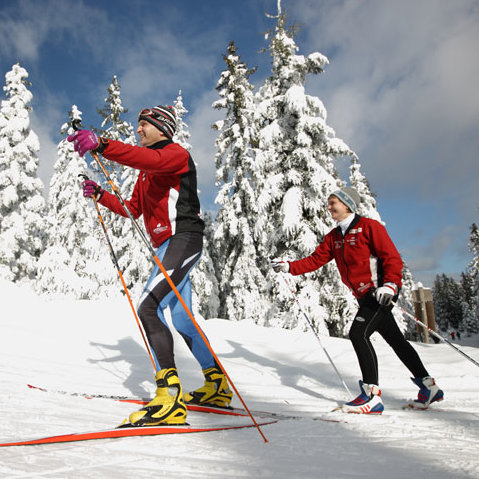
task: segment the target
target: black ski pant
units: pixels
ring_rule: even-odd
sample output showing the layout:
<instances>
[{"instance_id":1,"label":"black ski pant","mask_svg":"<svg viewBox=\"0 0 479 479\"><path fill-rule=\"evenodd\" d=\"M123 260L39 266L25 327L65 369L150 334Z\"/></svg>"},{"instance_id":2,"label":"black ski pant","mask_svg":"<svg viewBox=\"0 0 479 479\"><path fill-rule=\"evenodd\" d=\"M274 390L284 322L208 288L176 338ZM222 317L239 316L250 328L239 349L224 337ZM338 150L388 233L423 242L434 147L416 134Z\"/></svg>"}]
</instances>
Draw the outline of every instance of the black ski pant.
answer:
<instances>
[{"instance_id":1,"label":"black ski pant","mask_svg":"<svg viewBox=\"0 0 479 479\"><path fill-rule=\"evenodd\" d=\"M376 353L370 339L371 335L377 331L391 347L402 362L409 370L414 378L429 376L418 354L412 346L405 338L398 326L392 313L393 306L380 306L372 293L368 293L365 297L358 299L359 308L349 332L349 337L356 352L364 383L378 385L378 362Z\"/></svg>"},{"instance_id":2,"label":"black ski pant","mask_svg":"<svg viewBox=\"0 0 479 479\"><path fill-rule=\"evenodd\" d=\"M160 270L156 265L146 285L138 305L138 315L142 323L156 363L157 369L176 368L174 357L174 344L173 337L165 317L165 310L169 308L173 325L183 338L203 369L211 368L216 364L213 356L204 340ZM182 232L173 236L162 244L158 249L156 253L190 311L192 311L192 294L189 274L202 255L203 235L197 232Z\"/></svg>"}]
</instances>

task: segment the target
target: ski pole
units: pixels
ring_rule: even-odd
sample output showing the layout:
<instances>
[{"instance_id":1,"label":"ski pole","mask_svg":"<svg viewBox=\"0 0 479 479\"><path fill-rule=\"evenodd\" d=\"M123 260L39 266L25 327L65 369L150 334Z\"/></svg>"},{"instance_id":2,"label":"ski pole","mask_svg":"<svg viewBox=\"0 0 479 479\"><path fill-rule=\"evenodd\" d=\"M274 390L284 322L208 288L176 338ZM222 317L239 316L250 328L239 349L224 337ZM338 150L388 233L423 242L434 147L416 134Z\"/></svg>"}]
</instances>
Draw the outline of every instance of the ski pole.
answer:
<instances>
[{"instance_id":1,"label":"ski pole","mask_svg":"<svg viewBox=\"0 0 479 479\"><path fill-rule=\"evenodd\" d=\"M280 273L289 290L293 298L294 298L306 320L310 328L315 335L320 345L339 378L350 397L352 397L352 395L342 376L337 368L328 352L321 342L319 335L314 327L312 322L308 316L303 309L288 280L285 275L286 274Z\"/></svg>"},{"instance_id":2,"label":"ski pole","mask_svg":"<svg viewBox=\"0 0 479 479\"><path fill-rule=\"evenodd\" d=\"M98 215L99 221L101 225L110 250L110 255L113 263L116 268L131 308L145 345L155 371L156 372L157 368L147 341L142 328L134 306L125 281L119 265L118 260L115 253L111 242L102 216L96 198L93 196L92 198ZM79 176L87 180L89 179L87 175L81 174L77 176Z\"/></svg>"},{"instance_id":3,"label":"ski pole","mask_svg":"<svg viewBox=\"0 0 479 479\"><path fill-rule=\"evenodd\" d=\"M426 330L435 337L444 342L450 346L463 356L474 364L479 367L479 362L474 359L460 349L447 339L433 330L423 323L413 315L403 308L397 305L396 305L400 310L413 320L419 325Z\"/></svg>"},{"instance_id":4,"label":"ski pole","mask_svg":"<svg viewBox=\"0 0 479 479\"><path fill-rule=\"evenodd\" d=\"M190 310L172 280L170 276L161 262L156 252L144 233L139 226L125 202L121 194L108 173L96 152L90 151L91 155L95 160L105 176L112 190L118 199L126 214L131 221L135 229L146 246L163 275L183 307L195 327L211 353L216 362L228 380L243 406L252 420L255 426L266 444L268 441L257 423L239 392L220 361ZM78 128L79 120L73 120L72 126L76 131Z\"/></svg>"}]
</instances>

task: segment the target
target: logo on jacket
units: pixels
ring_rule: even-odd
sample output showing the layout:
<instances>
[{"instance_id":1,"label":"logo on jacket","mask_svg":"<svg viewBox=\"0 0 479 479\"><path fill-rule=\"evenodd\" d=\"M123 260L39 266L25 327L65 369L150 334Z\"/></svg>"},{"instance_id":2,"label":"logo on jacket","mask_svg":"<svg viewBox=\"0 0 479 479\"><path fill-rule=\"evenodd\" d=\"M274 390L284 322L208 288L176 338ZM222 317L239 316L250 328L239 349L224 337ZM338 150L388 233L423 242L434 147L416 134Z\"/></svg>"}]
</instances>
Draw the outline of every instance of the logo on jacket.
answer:
<instances>
[{"instance_id":1,"label":"logo on jacket","mask_svg":"<svg viewBox=\"0 0 479 479\"><path fill-rule=\"evenodd\" d=\"M335 240L334 243L334 248L337 249L341 249L343 246L343 242L344 244L343 240Z\"/></svg>"},{"instance_id":2,"label":"logo on jacket","mask_svg":"<svg viewBox=\"0 0 479 479\"><path fill-rule=\"evenodd\" d=\"M355 246L357 244L357 240L356 236L354 236L346 238L347 243L351 246Z\"/></svg>"},{"instance_id":3,"label":"logo on jacket","mask_svg":"<svg viewBox=\"0 0 479 479\"><path fill-rule=\"evenodd\" d=\"M357 227L359 228L354 228L349 231L349 235L352 235L346 238L346 240L350 246L355 246L358 242L357 234L362 232L362 227Z\"/></svg>"},{"instance_id":4,"label":"logo on jacket","mask_svg":"<svg viewBox=\"0 0 479 479\"><path fill-rule=\"evenodd\" d=\"M165 231L170 227L166 226L162 226L161 223L158 223L156 227L153 231L155 234L159 234L164 231Z\"/></svg>"}]
</instances>

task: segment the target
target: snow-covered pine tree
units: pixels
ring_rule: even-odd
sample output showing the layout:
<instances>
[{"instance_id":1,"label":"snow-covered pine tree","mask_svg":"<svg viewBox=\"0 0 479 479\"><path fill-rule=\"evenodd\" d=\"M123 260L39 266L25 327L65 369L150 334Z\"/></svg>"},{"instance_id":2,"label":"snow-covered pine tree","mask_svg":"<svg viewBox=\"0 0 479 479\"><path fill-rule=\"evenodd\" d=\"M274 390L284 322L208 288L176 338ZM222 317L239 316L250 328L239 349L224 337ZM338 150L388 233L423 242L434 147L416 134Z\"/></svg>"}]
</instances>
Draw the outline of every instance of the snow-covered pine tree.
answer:
<instances>
[{"instance_id":1,"label":"snow-covered pine tree","mask_svg":"<svg viewBox=\"0 0 479 479\"><path fill-rule=\"evenodd\" d=\"M43 249L46 234L44 217L45 203L43 196L43 183L37 176L39 161L37 154L40 148L38 137L30 126L30 114L33 95L29 90L28 73L20 64L15 64L10 72L5 75L6 83L3 88L7 98L1 102L0 117L0 276L11 281L32 280L36 275L37 261Z\"/></svg>"},{"instance_id":2,"label":"snow-covered pine tree","mask_svg":"<svg viewBox=\"0 0 479 479\"><path fill-rule=\"evenodd\" d=\"M393 309L393 314L401 330L407 333L408 338L412 340L418 339L416 332L417 328L415 322L410 320L410 317L404 313L398 308L403 308L411 314L414 314L413 296L412 292L416 287L412 273L406 261L402 257L403 261L402 286L398 301L397 303L399 307Z\"/></svg>"},{"instance_id":3,"label":"snow-covered pine tree","mask_svg":"<svg viewBox=\"0 0 479 479\"><path fill-rule=\"evenodd\" d=\"M202 255L200 261L193 270L191 275L193 307L195 314L197 310L205 319L217 317L219 301L218 296L218 283L215 275L213 262L210 255L211 249L211 218L208 216L204 216L205 224L205 231ZM188 112L183 103L182 95L180 90L174 104L177 120L177 127L173 140L187 150L190 151L192 147L189 142L190 136L188 125L183 119Z\"/></svg>"},{"instance_id":4,"label":"snow-covered pine tree","mask_svg":"<svg viewBox=\"0 0 479 479\"><path fill-rule=\"evenodd\" d=\"M464 274L470 278L467 283L469 287L466 293L463 322L465 331L469 334L474 334L479 332L479 229L475 223L470 226L469 248L473 256L472 260L468 265L467 270Z\"/></svg>"},{"instance_id":5,"label":"snow-covered pine tree","mask_svg":"<svg viewBox=\"0 0 479 479\"><path fill-rule=\"evenodd\" d=\"M301 315L296 302L282 281L281 275L271 274L267 264L270 255L287 259L297 259L311 254L321 239L335 226L327 210L327 197L331 192L345 184L338 176L334 163L338 157L351 157L355 154L343 141L336 137L334 130L326 124L326 108L319 99L305 94L305 83L307 75L321 73L329 60L317 51L306 57L297 54L298 48L294 40L294 28L286 29L284 16L280 11L279 1L277 23L268 48L272 58L272 75L258 91L255 121L260 127L256 160L262 169L262 179L258 187L260 193L258 201L259 213L256 230L259 240L261 267L271 282L270 295L276 307L271 310L271 324L294 327ZM321 334L345 335L346 323L354 316L356 305L350 292L342 283L335 265L328 264L319 271L293 279L296 296Z\"/></svg>"},{"instance_id":6,"label":"snow-covered pine tree","mask_svg":"<svg viewBox=\"0 0 479 479\"><path fill-rule=\"evenodd\" d=\"M95 208L90 204L91 200L83 198L80 175L87 173L87 163L73 149L73 144L66 140L66 135L73 133L73 129L69 126L72 120L81 120L81 113L74 104L69 114L69 122L62 125L60 133L64 137L57 146L58 155L50 183L48 202L48 228L50 232L47 245L38 262L38 278L36 287L39 292L50 294L71 295L77 299L95 298L110 293L116 277L116 273L101 235Z\"/></svg>"},{"instance_id":7,"label":"snow-covered pine tree","mask_svg":"<svg viewBox=\"0 0 479 479\"><path fill-rule=\"evenodd\" d=\"M214 256L211 257L214 231L214 223L210 214L207 212L201 216L205 222L204 241L204 245L201 259L191 274L193 309L199 312L203 318L207 319L219 317L218 313L220 304L219 295L218 282L215 273L215 266Z\"/></svg>"},{"instance_id":8,"label":"snow-covered pine tree","mask_svg":"<svg viewBox=\"0 0 479 479\"><path fill-rule=\"evenodd\" d=\"M113 213L107 209L101 207L101 211L105 221L119 265L128 288L134 298L139 296L153 268L153 262L148 250L140 240L130 219ZM115 75L108 89L108 95L105 99L103 108L97 110L103 120L101 128L95 130L99 135L131 145L136 145L136 140L134 127L122 118L128 111L122 104L120 83ZM107 170L113 182L119 189L122 195L126 200L130 197L138 177L138 170L121 165L115 162L103 161L103 164ZM102 187L110 191L111 189L104 175L100 174ZM94 162L90 164L94 171L99 170ZM138 222L139 226L143 227L142 223Z\"/></svg>"},{"instance_id":9,"label":"snow-covered pine tree","mask_svg":"<svg viewBox=\"0 0 479 479\"><path fill-rule=\"evenodd\" d=\"M174 107L176 112L177 122L177 126L175 134L173 140L184 148L189 151L191 150L191 145L189 141L191 135L189 131L188 124L184 122L184 117L188 112L183 103L182 92L180 90L176 99L174 102Z\"/></svg>"},{"instance_id":10,"label":"snow-covered pine tree","mask_svg":"<svg viewBox=\"0 0 479 479\"><path fill-rule=\"evenodd\" d=\"M467 333L468 336L479 332L479 324L476 322L475 313L477 303L477 299L474 294L474 276L467 271L461 273L461 278L460 282L462 291L462 318L460 323L458 329L461 332Z\"/></svg>"},{"instance_id":11,"label":"snow-covered pine tree","mask_svg":"<svg viewBox=\"0 0 479 479\"><path fill-rule=\"evenodd\" d=\"M378 211L375 196L371 191L369 182L365 176L361 171L361 166L356 155L353 155L351 160L349 181L351 186L359 193L361 200L358 209L358 214L365 217L374 219L384 224ZM412 291L415 287L412 274L406 262L403 257L404 268L403 266L403 282L398 303L400 307L412 312L413 308ZM402 330L414 330L413 326L408 320L408 316L396 308L393 313Z\"/></svg>"},{"instance_id":12,"label":"snow-covered pine tree","mask_svg":"<svg viewBox=\"0 0 479 479\"><path fill-rule=\"evenodd\" d=\"M224 110L224 120L216 122L213 126L219 132L216 142L216 154L217 184L220 188L215 201L220 207L216 218L215 247L218 257L216 265L220 291L220 317L235 320L249 318L259 323L263 323L267 309L266 286L265 278L257 264L258 255L254 235L256 218L258 214L256 187L258 183L258 171L255 164L255 152L253 148L256 136L253 119L254 107L253 87L248 80L254 71L241 61L234 42L230 42L224 57L227 69L222 72L216 87L221 98L213 103L215 109Z\"/></svg>"},{"instance_id":13,"label":"snow-covered pine tree","mask_svg":"<svg viewBox=\"0 0 479 479\"><path fill-rule=\"evenodd\" d=\"M370 188L369 182L361 171L361 166L356 155L353 155L351 160L349 180L350 186L356 190L360 196L361 201L358 207L358 214L365 217L374 219L381 222L381 218L377 208L376 200Z\"/></svg>"}]
</instances>

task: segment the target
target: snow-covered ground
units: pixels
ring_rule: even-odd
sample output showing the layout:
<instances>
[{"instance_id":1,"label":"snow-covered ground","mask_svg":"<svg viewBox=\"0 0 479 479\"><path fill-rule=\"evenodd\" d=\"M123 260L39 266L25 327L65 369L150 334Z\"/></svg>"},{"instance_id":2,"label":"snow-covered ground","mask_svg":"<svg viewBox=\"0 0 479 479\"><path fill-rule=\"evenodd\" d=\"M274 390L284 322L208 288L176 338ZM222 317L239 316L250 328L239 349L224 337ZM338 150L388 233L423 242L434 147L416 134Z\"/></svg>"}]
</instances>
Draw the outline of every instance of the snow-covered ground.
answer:
<instances>
[{"instance_id":1,"label":"snow-covered ground","mask_svg":"<svg viewBox=\"0 0 479 479\"><path fill-rule=\"evenodd\" d=\"M408 373L380 337L374 339L380 359L380 377L386 409L382 416L355 416L328 412L349 397L312 333L259 327L248 321L238 323L219 320L199 320L219 357L250 409L274 411L301 416L301 419L282 420L261 428L269 442L265 443L255 428L198 434L114 439L53 445L0 448L0 478L147 478L158 477L205 478L357 478L362 477L479 478L479 368L445 344L415 344L427 367L444 390L447 399L426 412L402 410L401 405L417 393ZM0 282L1 318L0 326L0 442L23 438L109 428L121 422L136 407L106 399L85 399L53 392L58 391L113 394L146 397L154 392L153 369L126 299L97 302L39 298L27 288ZM353 393L357 392L358 366L349 340L323 337L322 342ZM195 388L202 384L201 371L181 339L176 337L177 362L184 389ZM457 344L475 360L479 360L479 338L464 338ZM188 420L191 424L224 422L220 416L190 413ZM28 383L51 389L48 393L27 388ZM345 419L338 423L312 420L316 417Z\"/></svg>"}]
</instances>

